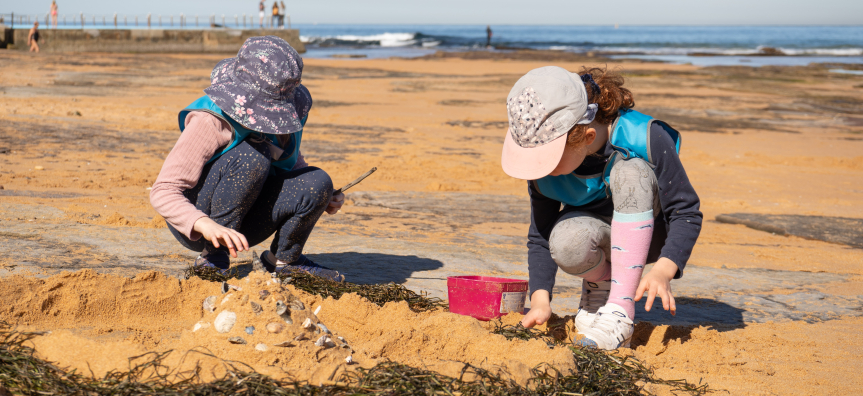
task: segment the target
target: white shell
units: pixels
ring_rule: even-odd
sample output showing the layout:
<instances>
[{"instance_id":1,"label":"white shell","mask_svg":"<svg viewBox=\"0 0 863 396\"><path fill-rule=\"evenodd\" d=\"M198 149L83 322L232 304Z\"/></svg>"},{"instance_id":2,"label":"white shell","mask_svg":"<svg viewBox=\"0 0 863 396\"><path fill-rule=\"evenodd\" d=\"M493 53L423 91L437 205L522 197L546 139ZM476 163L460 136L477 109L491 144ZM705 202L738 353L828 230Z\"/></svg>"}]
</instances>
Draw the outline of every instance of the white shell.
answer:
<instances>
[{"instance_id":1,"label":"white shell","mask_svg":"<svg viewBox=\"0 0 863 396\"><path fill-rule=\"evenodd\" d=\"M346 365L347 364L352 364L353 362L352 356L350 355L345 358Z\"/></svg>"},{"instance_id":2,"label":"white shell","mask_svg":"<svg viewBox=\"0 0 863 396\"><path fill-rule=\"evenodd\" d=\"M309 329L313 327L313 325L310 318L305 318L307 319L303 322L302 327L305 329Z\"/></svg>"},{"instance_id":3,"label":"white shell","mask_svg":"<svg viewBox=\"0 0 863 396\"><path fill-rule=\"evenodd\" d=\"M321 310L322 306L319 305L316 309L315 308L314 314L317 316Z\"/></svg>"},{"instance_id":4,"label":"white shell","mask_svg":"<svg viewBox=\"0 0 863 396\"><path fill-rule=\"evenodd\" d=\"M228 293L223 299L220 304L223 305L228 301L230 300L230 299L233 295L232 293Z\"/></svg>"},{"instance_id":5,"label":"white shell","mask_svg":"<svg viewBox=\"0 0 863 396\"><path fill-rule=\"evenodd\" d=\"M318 323L317 326L323 333L328 334L332 334L332 332L322 323Z\"/></svg>"},{"instance_id":6,"label":"white shell","mask_svg":"<svg viewBox=\"0 0 863 396\"><path fill-rule=\"evenodd\" d=\"M234 312L228 311L221 311L214 321L214 326L218 333L225 333L229 332L236 322L237 316Z\"/></svg>"},{"instance_id":7,"label":"white shell","mask_svg":"<svg viewBox=\"0 0 863 396\"><path fill-rule=\"evenodd\" d=\"M329 337L326 337L324 344L327 347L335 347L336 345L334 341Z\"/></svg>"},{"instance_id":8,"label":"white shell","mask_svg":"<svg viewBox=\"0 0 863 396\"><path fill-rule=\"evenodd\" d=\"M327 338L329 338L325 335L322 335L314 344L317 346L321 347L325 346Z\"/></svg>"},{"instance_id":9,"label":"white shell","mask_svg":"<svg viewBox=\"0 0 863 396\"><path fill-rule=\"evenodd\" d=\"M268 348L265 344L261 343L260 343L256 345L255 349L259 351L267 351L268 349Z\"/></svg>"},{"instance_id":10,"label":"white shell","mask_svg":"<svg viewBox=\"0 0 863 396\"><path fill-rule=\"evenodd\" d=\"M201 329L205 329L210 327L210 325L208 322L204 322L203 321L196 323L193 327L192 332L195 332Z\"/></svg>"},{"instance_id":11,"label":"white shell","mask_svg":"<svg viewBox=\"0 0 863 396\"><path fill-rule=\"evenodd\" d=\"M217 297L215 296L209 296L203 301L202 305L204 310L211 313L215 311L215 305Z\"/></svg>"},{"instance_id":12,"label":"white shell","mask_svg":"<svg viewBox=\"0 0 863 396\"><path fill-rule=\"evenodd\" d=\"M303 333L301 333L295 337L294 338L295 341L301 341L307 339L305 334Z\"/></svg>"}]
</instances>

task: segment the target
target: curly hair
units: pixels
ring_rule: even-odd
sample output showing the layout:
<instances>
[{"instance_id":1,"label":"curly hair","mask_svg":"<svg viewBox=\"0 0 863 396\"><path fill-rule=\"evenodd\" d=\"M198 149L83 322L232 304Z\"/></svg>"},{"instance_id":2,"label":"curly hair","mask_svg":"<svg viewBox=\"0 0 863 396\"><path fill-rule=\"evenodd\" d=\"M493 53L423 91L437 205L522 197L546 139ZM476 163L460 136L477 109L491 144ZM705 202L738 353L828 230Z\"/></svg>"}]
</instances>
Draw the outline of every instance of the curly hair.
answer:
<instances>
[{"instance_id":1,"label":"curly hair","mask_svg":"<svg viewBox=\"0 0 863 396\"><path fill-rule=\"evenodd\" d=\"M590 87L586 87L589 103L596 103L599 107L594 121L599 123L608 124L612 123L618 116L620 109L632 109L635 105L632 93L629 89L623 87L624 83L624 77L619 73L615 71L608 71L607 68L587 67L582 67L579 75L591 74L594 80L600 88L600 94L597 96ZM585 134L589 126L587 125L576 125L568 134L567 141L567 145L580 145L585 139Z\"/></svg>"}]
</instances>

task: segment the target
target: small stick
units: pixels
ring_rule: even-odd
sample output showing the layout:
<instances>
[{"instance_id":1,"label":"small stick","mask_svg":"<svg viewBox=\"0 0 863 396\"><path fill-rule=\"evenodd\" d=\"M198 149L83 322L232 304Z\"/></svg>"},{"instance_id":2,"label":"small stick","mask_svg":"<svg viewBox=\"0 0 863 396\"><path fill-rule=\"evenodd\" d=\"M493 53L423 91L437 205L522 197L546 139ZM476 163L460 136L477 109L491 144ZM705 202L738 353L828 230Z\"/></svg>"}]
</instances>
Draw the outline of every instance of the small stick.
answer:
<instances>
[{"instance_id":1,"label":"small stick","mask_svg":"<svg viewBox=\"0 0 863 396\"><path fill-rule=\"evenodd\" d=\"M343 187L334 191L332 195L337 195L341 193L358 184L377 170L377 167L374 167L353 181L349 183Z\"/></svg>"}]
</instances>

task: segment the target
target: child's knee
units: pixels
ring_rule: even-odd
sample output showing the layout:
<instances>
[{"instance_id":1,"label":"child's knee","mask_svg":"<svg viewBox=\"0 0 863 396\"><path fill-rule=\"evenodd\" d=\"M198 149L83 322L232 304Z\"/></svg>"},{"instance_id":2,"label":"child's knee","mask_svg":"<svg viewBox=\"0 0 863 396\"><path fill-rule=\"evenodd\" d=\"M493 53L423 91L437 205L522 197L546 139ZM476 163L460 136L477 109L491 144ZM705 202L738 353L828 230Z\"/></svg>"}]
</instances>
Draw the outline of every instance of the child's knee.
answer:
<instances>
[{"instance_id":1,"label":"child's knee","mask_svg":"<svg viewBox=\"0 0 863 396\"><path fill-rule=\"evenodd\" d=\"M597 219L586 217L577 217L564 220L557 224L550 235L549 244L551 255L558 266L566 273L578 276L588 272L603 263L606 259L603 245L607 244L610 233L610 227Z\"/></svg>"},{"instance_id":2,"label":"child's knee","mask_svg":"<svg viewBox=\"0 0 863 396\"><path fill-rule=\"evenodd\" d=\"M311 166L308 171L299 176L303 179L303 186L308 189L308 194L309 202L314 203L316 207L326 207L329 203L332 197L333 189L333 183L329 175L323 170Z\"/></svg>"},{"instance_id":3,"label":"child's knee","mask_svg":"<svg viewBox=\"0 0 863 396\"><path fill-rule=\"evenodd\" d=\"M625 160L619 160L613 165L609 179L613 203L616 211L623 213L638 213L656 209L658 201L656 176L649 164L638 157Z\"/></svg>"}]
</instances>

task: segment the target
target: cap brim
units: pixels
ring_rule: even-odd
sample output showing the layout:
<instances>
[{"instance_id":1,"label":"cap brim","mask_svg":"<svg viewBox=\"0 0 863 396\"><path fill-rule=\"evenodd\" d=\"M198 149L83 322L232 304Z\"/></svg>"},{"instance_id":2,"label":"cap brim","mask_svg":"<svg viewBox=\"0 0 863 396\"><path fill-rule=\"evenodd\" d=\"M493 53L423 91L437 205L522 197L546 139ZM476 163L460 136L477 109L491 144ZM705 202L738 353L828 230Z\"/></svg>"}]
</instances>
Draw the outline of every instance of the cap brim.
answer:
<instances>
[{"instance_id":1,"label":"cap brim","mask_svg":"<svg viewBox=\"0 0 863 396\"><path fill-rule=\"evenodd\" d=\"M515 178L527 180L536 180L549 175L558 165L565 149L567 139L565 134L546 144L532 148L524 148L518 145L513 139L511 133L507 131L502 153L501 162L504 172L510 176Z\"/></svg>"}]
</instances>

